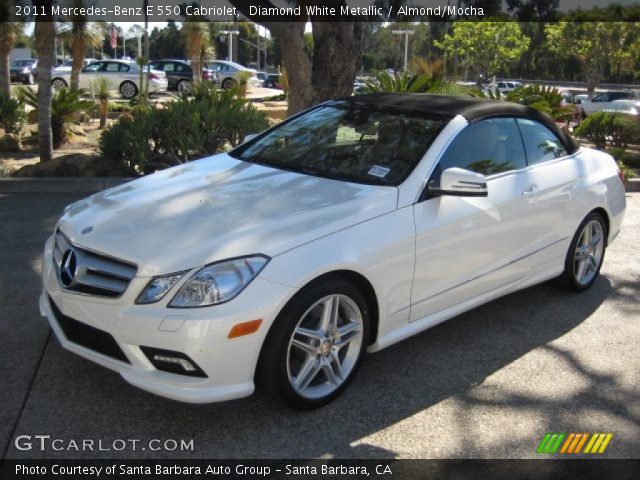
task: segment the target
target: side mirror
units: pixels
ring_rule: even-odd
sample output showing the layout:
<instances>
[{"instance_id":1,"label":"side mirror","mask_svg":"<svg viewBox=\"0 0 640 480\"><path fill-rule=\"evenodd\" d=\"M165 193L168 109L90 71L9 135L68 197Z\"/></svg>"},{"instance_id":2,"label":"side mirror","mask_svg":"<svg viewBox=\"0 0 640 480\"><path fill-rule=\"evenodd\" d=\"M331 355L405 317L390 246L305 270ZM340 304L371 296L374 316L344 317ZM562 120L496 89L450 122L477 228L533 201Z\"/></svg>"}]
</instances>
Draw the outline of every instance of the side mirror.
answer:
<instances>
[{"instance_id":1,"label":"side mirror","mask_svg":"<svg viewBox=\"0 0 640 480\"><path fill-rule=\"evenodd\" d=\"M471 197L484 197L488 196L488 191L486 178L484 175L461 168L454 167L446 169L442 173L440 183L440 187L429 187L429 193L436 195L445 195Z\"/></svg>"}]
</instances>

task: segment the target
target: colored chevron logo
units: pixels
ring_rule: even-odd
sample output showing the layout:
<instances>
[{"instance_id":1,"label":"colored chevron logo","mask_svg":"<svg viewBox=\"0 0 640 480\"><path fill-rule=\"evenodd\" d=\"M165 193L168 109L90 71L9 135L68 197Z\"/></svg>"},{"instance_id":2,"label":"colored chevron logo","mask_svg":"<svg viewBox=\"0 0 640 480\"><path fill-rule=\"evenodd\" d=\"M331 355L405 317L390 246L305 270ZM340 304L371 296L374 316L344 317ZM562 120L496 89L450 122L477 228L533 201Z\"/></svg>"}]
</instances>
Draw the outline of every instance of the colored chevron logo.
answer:
<instances>
[{"instance_id":1,"label":"colored chevron logo","mask_svg":"<svg viewBox=\"0 0 640 480\"><path fill-rule=\"evenodd\" d=\"M547 433L542 440L537 448L536 452L540 454L553 454L557 453L564 454L600 454L604 453L613 436L613 433Z\"/></svg>"}]
</instances>

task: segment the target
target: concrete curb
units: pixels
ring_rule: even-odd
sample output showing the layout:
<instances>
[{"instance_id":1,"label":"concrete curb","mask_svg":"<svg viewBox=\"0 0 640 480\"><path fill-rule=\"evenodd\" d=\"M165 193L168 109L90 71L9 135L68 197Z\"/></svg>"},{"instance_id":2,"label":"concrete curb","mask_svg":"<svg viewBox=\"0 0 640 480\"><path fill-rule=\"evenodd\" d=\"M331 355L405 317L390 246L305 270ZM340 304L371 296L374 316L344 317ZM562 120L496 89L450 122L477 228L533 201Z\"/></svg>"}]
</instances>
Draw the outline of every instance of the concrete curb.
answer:
<instances>
[{"instance_id":1,"label":"concrete curb","mask_svg":"<svg viewBox=\"0 0 640 480\"><path fill-rule=\"evenodd\" d=\"M626 191L629 192L640 192L640 178L633 178L627 180L627 186Z\"/></svg>"},{"instance_id":2,"label":"concrete curb","mask_svg":"<svg viewBox=\"0 0 640 480\"><path fill-rule=\"evenodd\" d=\"M71 178L52 177L48 178L42 177L40 178L0 178L0 193L91 193L101 191L130 181L132 178L103 177L91 178L87 177Z\"/></svg>"}]
</instances>

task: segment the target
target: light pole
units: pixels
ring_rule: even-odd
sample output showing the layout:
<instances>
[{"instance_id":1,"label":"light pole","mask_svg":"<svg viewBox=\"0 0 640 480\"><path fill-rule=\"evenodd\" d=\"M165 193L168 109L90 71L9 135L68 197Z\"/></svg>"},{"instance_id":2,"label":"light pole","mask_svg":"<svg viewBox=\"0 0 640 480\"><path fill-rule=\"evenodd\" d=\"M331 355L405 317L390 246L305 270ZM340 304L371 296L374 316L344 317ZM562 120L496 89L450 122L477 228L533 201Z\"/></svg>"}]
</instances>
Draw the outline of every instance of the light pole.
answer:
<instances>
[{"instance_id":1,"label":"light pole","mask_svg":"<svg viewBox=\"0 0 640 480\"><path fill-rule=\"evenodd\" d=\"M227 35L229 36L228 41L228 53L229 61L233 61L233 35L239 35L239 31L235 30L223 30L219 32L223 35Z\"/></svg>"},{"instance_id":2,"label":"light pole","mask_svg":"<svg viewBox=\"0 0 640 480\"><path fill-rule=\"evenodd\" d=\"M405 36L404 69L405 73L407 71L408 55L408 47L409 35L413 35L415 32L412 30L394 30L391 32L395 35L403 35Z\"/></svg>"}]
</instances>

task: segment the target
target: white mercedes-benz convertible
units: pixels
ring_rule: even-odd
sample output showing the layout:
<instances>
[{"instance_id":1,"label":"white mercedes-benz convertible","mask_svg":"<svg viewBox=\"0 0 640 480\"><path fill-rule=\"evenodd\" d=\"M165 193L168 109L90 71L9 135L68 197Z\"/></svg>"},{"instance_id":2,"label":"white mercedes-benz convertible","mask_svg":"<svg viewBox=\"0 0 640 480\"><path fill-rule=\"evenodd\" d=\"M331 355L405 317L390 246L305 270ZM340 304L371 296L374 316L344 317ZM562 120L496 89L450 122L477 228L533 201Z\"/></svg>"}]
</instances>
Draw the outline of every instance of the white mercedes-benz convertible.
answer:
<instances>
[{"instance_id":1,"label":"white mercedes-benz convertible","mask_svg":"<svg viewBox=\"0 0 640 480\"><path fill-rule=\"evenodd\" d=\"M470 98L408 94L372 94L324 103L257 135L231 151L149 175L67 206L43 252L44 289L39 306L64 348L120 373L125 380L152 393L187 402L216 402L250 395L257 384L270 394L304 410L320 406L337 397L353 378L366 351L377 351L499 296L551 279L576 292L587 290L597 279L606 248L619 232L625 208L624 187L614 160L602 152L580 147L547 117L522 105Z\"/></svg>"}]
</instances>

